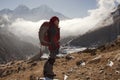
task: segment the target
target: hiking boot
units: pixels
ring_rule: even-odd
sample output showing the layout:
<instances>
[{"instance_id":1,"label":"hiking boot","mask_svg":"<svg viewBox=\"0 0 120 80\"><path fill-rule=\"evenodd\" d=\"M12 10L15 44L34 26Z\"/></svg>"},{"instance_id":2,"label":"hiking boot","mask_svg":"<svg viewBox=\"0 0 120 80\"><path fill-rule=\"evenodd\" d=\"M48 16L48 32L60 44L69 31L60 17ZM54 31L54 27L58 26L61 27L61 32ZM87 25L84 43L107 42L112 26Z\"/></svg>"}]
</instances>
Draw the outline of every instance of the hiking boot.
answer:
<instances>
[{"instance_id":1,"label":"hiking boot","mask_svg":"<svg viewBox=\"0 0 120 80\"><path fill-rule=\"evenodd\" d=\"M43 77L48 77L48 78L52 79L57 75L53 73L52 74L48 73L47 73L43 75L45 76Z\"/></svg>"}]
</instances>

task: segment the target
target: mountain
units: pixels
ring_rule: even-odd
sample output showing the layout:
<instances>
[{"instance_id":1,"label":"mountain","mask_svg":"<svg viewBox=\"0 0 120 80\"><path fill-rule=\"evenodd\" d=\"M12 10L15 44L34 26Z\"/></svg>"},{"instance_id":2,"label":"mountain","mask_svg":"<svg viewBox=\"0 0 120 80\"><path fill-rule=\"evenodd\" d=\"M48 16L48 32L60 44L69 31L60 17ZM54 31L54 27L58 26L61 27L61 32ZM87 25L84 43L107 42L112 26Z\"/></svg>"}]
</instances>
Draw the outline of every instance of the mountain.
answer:
<instances>
[{"instance_id":1,"label":"mountain","mask_svg":"<svg viewBox=\"0 0 120 80\"><path fill-rule=\"evenodd\" d=\"M13 11L9 9L3 9L0 11L0 15L1 13L2 15L5 14L10 15Z\"/></svg>"},{"instance_id":2,"label":"mountain","mask_svg":"<svg viewBox=\"0 0 120 80\"><path fill-rule=\"evenodd\" d=\"M62 46L70 45L68 44L73 40L75 40L73 39L77 37L75 36L70 36L62 38L60 40L61 47Z\"/></svg>"},{"instance_id":3,"label":"mountain","mask_svg":"<svg viewBox=\"0 0 120 80\"><path fill-rule=\"evenodd\" d=\"M2 29L0 26L0 63L5 63L10 61L17 60L26 59L33 55L38 53L39 52L39 48L38 47L33 45L33 44L22 41L17 37L13 34L6 29L8 28L3 27Z\"/></svg>"},{"instance_id":4,"label":"mountain","mask_svg":"<svg viewBox=\"0 0 120 80\"><path fill-rule=\"evenodd\" d=\"M0 15L5 15L6 14L12 18L10 19L14 19L13 20L17 18L22 18L27 20L36 21L44 19L50 19L51 16L57 16L61 19L67 19L69 18L60 13L55 11L46 5L41 5L41 6L36 8L30 9L26 6L24 5L20 5L13 10L8 9L4 9L0 11Z\"/></svg>"},{"instance_id":5,"label":"mountain","mask_svg":"<svg viewBox=\"0 0 120 80\"><path fill-rule=\"evenodd\" d=\"M28 58L38 53L39 51L39 47L32 44L33 43L26 42L22 40L11 32L9 30L9 26L11 23L8 17L9 16L3 15L5 16L0 16L0 63L6 63L10 61L27 59Z\"/></svg>"},{"instance_id":6,"label":"mountain","mask_svg":"<svg viewBox=\"0 0 120 80\"><path fill-rule=\"evenodd\" d=\"M113 21L113 23L111 25L105 26L104 25L107 19L106 18L104 22L103 20L103 24L101 24L102 28L101 26L100 28L93 31L90 31L85 34L81 36L79 36L75 39L70 42L70 45L77 46L88 47L92 47L90 46L95 47L97 47L105 44L110 42L114 40L118 37L120 36L120 21L119 23L120 19L120 7L119 5L117 10L116 8L116 11L112 13L111 14Z\"/></svg>"},{"instance_id":7,"label":"mountain","mask_svg":"<svg viewBox=\"0 0 120 80\"><path fill-rule=\"evenodd\" d=\"M110 26L103 27L94 31L90 32L87 33L83 35L78 37L70 42L70 45L76 46L89 47L93 46L94 47L100 46L106 43L108 43L116 39L119 34L117 32L117 27L114 25L108 25Z\"/></svg>"}]
</instances>

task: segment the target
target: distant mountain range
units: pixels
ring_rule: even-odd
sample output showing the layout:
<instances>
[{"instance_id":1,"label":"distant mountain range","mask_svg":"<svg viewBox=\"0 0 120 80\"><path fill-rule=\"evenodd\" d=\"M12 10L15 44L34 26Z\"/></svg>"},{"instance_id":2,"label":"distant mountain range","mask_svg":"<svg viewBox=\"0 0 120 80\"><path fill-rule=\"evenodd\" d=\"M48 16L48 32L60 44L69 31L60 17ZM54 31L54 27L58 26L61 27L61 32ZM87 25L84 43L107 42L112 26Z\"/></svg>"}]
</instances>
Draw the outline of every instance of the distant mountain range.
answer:
<instances>
[{"instance_id":1,"label":"distant mountain range","mask_svg":"<svg viewBox=\"0 0 120 80\"><path fill-rule=\"evenodd\" d=\"M81 36L79 36L75 39L70 42L70 45L74 46L89 47L95 47L103 45L107 43L111 42L116 39L119 34L120 36L120 33L117 32L117 28L118 29L116 25L114 24L112 25L106 26L101 28L94 31L89 32Z\"/></svg>"},{"instance_id":2,"label":"distant mountain range","mask_svg":"<svg viewBox=\"0 0 120 80\"><path fill-rule=\"evenodd\" d=\"M55 11L46 5L41 5L40 7L32 8L34 9L30 9L26 6L24 5L20 5L13 10L7 9L3 9L0 11L0 15L5 15L6 14L7 15L13 20L17 18L22 18L26 20L36 21L44 19L50 19L50 17L55 16L57 16L61 19L67 19L69 18L60 13Z\"/></svg>"}]
</instances>

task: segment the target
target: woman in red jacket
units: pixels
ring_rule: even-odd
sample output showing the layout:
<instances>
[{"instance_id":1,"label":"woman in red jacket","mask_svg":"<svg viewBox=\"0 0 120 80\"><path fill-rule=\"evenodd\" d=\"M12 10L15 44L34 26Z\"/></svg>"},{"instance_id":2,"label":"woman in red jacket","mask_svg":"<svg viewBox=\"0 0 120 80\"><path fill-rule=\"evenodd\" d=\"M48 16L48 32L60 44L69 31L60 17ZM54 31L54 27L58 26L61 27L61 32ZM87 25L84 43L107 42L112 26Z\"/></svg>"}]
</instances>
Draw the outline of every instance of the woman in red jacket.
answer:
<instances>
[{"instance_id":1,"label":"woman in red jacket","mask_svg":"<svg viewBox=\"0 0 120 80\"><path fill-rule=\"evenodd\" d=\"M56 56L59 52L60 43L59 45L60 33L59 22L59 18L55 16L51 18L49 23L50 27L49 25L48 35L48 39L50 43L50 46L49 44L48 48L50 52L50 55L48 60L45 64L44 66L44 70L43 73L44 71L44 75L45 77L54 78L52 77L56 76L53 71L53 65L55 61L56 57Z\"/></svg>"}]
</instances>

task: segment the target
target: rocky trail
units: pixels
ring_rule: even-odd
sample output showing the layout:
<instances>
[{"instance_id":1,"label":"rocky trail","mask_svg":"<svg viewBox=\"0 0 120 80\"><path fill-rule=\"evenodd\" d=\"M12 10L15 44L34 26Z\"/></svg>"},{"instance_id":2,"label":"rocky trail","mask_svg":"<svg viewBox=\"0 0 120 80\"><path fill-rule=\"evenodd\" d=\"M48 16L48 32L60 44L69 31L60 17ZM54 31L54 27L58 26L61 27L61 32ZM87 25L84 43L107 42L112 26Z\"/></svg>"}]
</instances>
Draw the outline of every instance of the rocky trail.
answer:
<instances>
[{"instance_id":1,"label":"rocky trail","mask_svg":"<svg viewBox=\"0 0 120 80\"><path fill-rule=\"evenodd\" d=\"M70 54L63 57L58 57L54 65L54 71L56 74L57 75L54 80L120 80L120 41L118 38L117 40L113 42L102 46L98 48L93 50L89 49L83 50L85 51ZM0 67L0 80L45 80L41 78L43 78L43 74L42 73L44 64L46 60L44 58L43 60L33 61L23 61L25 60L17 61L13 61L6 64L1 64Z\"/></svg>"}]
</instances>

